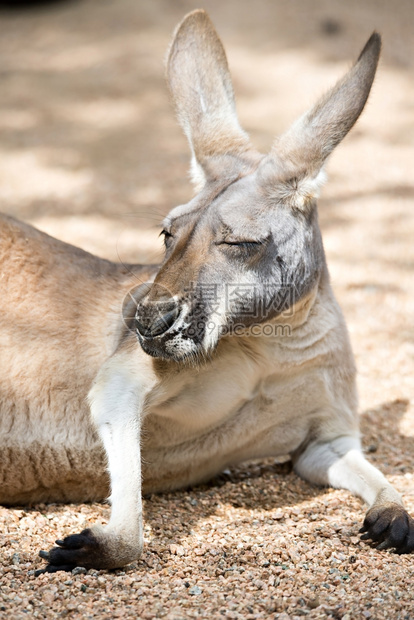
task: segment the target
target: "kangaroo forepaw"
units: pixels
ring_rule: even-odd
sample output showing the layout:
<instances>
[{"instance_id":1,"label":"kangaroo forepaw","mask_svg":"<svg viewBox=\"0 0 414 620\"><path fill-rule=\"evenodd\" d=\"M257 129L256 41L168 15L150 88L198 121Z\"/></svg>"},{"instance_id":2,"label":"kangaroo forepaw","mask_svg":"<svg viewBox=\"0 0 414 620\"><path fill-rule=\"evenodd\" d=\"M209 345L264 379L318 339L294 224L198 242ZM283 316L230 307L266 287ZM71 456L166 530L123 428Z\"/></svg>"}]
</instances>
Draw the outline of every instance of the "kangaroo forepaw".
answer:
<instances>
[{"instance_id":1,"label":"kangaroo forepaw","mask_svg":"<svg viewBox=\"0 0 414 620\"><path fill-rule=\"evenodd\" d=\"M401 505L396 503L386 506L372 507L367 513L362 527L360 531L364 535L360 536L362 540L370 540L377 544L376 548L380 550L389 549L395 549L396 553L403 554L414 552L414 520Z\"/></svg>"},{"instance_id":2,"label":"kangaroo forepaw","mask_svg":"<svg viewBox=\"0 0 414 620\"><path fill-rule=\"evenodd\" d=\"M36 571L36 576L43 573L47 572L51 573L59 571L70 571L78 566L86 568L96 567L99 562L102 555L99 542L91 529L85 529L81 533L68 536L62 540L56 540L57 547L53 547L49 552L43 551L39 551L39 556L48 562L45 568Z\"/></svg>"},{"instance_id":3,"label":"kangaroo forepaw","mask_svg":"<svg viewBox=\"0 0 414 620\"><path fill-rule=\"evenodd\" d=\"M70 571L77 567L104 569L118 568L127 564L138 558L142 550L142 544L133 543L113 534L107 534L103 531L94 531L88 528L77 534L71 535L61 540L56 541L57 547L53 547L49 552L40 551L39 555L49 563L44 568L36 571L35 576L45 573L53 573L59 571Z\"/></svg>"}]
</instances>

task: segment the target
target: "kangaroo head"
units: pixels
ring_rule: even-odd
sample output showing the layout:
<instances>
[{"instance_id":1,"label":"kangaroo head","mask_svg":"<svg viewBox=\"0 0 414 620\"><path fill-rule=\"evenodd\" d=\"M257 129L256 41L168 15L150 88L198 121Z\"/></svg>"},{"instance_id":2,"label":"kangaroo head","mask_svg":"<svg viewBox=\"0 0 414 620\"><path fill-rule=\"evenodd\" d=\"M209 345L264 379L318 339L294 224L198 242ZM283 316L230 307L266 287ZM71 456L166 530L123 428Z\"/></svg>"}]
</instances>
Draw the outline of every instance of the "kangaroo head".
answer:
<instances>
[{"instance_id":1,"label":"kangaroo head","mask_svg":"<svg viewBox=\"0 0 414 620\"><path fill-rule=\"evenodd\" d=\"M316 200L323 177L323 167L327 157L353 126L365 105L374 78L380 51L380 36L375 33L371 36L353 67L320 101L275 142L271 152L264 156L255 150L238 122L232 85L224 49L207 14L200 9L186 16L176 31L168 57L167 76L179 121L188 139L192 154L192 173L199 193L187 204L174 208L164 221L165 257L153 284L144 287L138 301L135 326L143 349L152 356L178 360L207 353L234 327L251 329L253 324L262 325L274 322L280 315L315 293L326 266L317 217Z\"/></svg>"}]
</instances>

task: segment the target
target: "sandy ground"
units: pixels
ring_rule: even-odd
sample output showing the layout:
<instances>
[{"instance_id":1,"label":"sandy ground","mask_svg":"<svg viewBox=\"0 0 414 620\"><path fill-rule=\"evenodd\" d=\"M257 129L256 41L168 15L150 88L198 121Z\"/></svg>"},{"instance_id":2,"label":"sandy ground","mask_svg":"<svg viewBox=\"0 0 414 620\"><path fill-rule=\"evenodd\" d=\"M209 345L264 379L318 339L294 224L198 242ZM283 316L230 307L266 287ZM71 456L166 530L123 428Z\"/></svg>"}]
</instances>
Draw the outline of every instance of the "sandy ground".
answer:
<instances>
[{"instance_id":1,"label":"sandy ground","mask_svg":"<svg viewBox=\"0 0 414 620\"><path fill-rule=\"evenodd\" d=\"M383 34L385 52L365 115L328 163L329 181L320 200L320 218L334 287L347 318L358 366L364 444L373 463L379 466L405 497L406 506L414 513L414 245L414 78L414 4L410 1L281 0L204 1L228 50L241 121L259 148L268 149L273 139L350 65L374 27ZM298 479L286 466L269 461L244 466L191 491L150 497L145 502L147 548L141 561L124 572L44 575L35 580L32 571L43 563L35 557L40 548L48 549L55 539L108 516L106 505L0 508L0 617L141 618L304 618L414 618L413 558L378 552L359 541L357 534L364 512L361 502L344 492L314 488ZM184 14L198 5L189 0L84 0L12 12L0 6L0 210L27 220L48 232L111 259L152 263L159 256L158 223L167 210L192 196L187 180L188 149L170 109L163 79L163 58L172 28Z\"/></svg>"}]
</instances>

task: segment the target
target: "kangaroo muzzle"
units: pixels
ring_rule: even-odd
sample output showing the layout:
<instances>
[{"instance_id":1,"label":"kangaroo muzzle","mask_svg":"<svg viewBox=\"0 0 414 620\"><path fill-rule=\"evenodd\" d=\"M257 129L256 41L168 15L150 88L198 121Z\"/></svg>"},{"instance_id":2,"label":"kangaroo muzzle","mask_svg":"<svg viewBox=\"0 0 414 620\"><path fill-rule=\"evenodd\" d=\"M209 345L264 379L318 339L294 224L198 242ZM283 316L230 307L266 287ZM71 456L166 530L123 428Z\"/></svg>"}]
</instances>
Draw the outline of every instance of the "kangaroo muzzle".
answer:
<instances>
[{"instance_id":1,"label":"kangaroo muzzle","mask_svg":"<svg viewBox=\"0 0 414 620\"><path fill-rule=\"evenodd\" d=\"M173 300L168 302L156 302L137 306L135 321L136 330L142 338L152 339L162 335L170 329L174 324L179 315L179 309Z\"/></svg>"},{"instance_id":2,"label":"kangaroo muzzle","mask_svg":"<svg viewBox=\"0 0 414 620\"><path fill-rule=\"evenodd\" d=\"M155 283L151 285L141 285L136 294L131 296L135 299L133 320L129 324L136 334L143 350L148 354L154 357L178 361L197 351L199 343L193 328L189 301L185 298L178 299L162 286Z\"/></svg>"}]
</instances>

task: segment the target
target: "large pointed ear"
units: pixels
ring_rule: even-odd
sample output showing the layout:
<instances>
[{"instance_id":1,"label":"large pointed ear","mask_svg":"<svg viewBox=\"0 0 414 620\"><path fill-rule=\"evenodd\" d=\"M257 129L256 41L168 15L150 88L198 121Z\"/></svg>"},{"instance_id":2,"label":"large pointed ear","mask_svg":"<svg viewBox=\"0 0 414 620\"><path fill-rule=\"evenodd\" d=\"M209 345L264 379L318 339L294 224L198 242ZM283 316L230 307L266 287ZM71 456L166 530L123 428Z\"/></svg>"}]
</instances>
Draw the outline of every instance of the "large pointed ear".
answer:
<instances>
[{"instance_id":1,"label":"large pointed ear","mask_svg":"<svg viewBox=\"0 0 414 620\"><path fill-rule=\"evenodd\" d=\"M318 181L324 177L319 174L326 159L332 151L347 134L359 117L366 103L375 75L381 48L381 40L380 35L374 32L369 39L355 64L348 72L320 101L295 123L286 133L276 140L270 157L281 163L286 162L287 168L292 170L296 169L298 173L294 178L296 189L300 190L299 184L301 177L307 190L302 192L302 199L307 194L310 199L312 192L312 180L315 181L315 194L317 190Z\"/></svg>"},{"instance_id":2,"label":"large pointed ear","mask_svg":"<svg viewBox=\"0 0 414 620\"><path fill-rule=\"evenodd\" d=\"M193 156L193 167L200 172L199 167L206 170L209 158L222 155L238 155L250 149L249 139L239 124L236 112L233 89L224 48L207 14L202 10L197 10L188 14L177 27L168 56L167 67L167 78L179 121L189 141Z\"/></svg>"}]
</instances>

